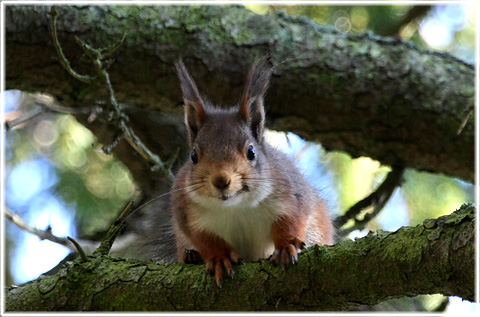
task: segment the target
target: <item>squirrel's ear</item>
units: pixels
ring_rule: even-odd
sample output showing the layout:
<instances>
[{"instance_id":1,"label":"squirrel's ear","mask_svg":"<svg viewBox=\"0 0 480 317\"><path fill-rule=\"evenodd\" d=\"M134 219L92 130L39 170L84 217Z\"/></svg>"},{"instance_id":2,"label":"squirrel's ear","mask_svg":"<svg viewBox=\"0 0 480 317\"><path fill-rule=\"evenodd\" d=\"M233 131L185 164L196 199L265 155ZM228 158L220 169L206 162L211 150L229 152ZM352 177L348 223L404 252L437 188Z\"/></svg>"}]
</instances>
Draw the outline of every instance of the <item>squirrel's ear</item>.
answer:
<instances>
[{"instance_id":1,"label":"squirrel's ear","mask_svg":"<svg viewBox=\"0 0 480 317\"><path fill-rule=\"evenodd\" d=\"M266 66L266 59L262 58L254 62L248 76L244 92L243 93L240 106L239 113L241 117L247 124L250 128L253 135L258 143L262 143L265 117L264 105L263 104L264 96L268 87L272 69Z\"/></svg>"},{"instance_id":2,"label":"squirrel's ear","mask_svg":"<svg viewBox=\"0 0 480 317\"><path fill-rule=\"evenodd\" d=\"M205 111L204 104L201 98L195 83L186 68L183 62L180 59L175 65L180 81L185 107L185 121L189 134L189 141L192 145L198 133L204 122L206 116Z\"/></svg>"}]
</instances>

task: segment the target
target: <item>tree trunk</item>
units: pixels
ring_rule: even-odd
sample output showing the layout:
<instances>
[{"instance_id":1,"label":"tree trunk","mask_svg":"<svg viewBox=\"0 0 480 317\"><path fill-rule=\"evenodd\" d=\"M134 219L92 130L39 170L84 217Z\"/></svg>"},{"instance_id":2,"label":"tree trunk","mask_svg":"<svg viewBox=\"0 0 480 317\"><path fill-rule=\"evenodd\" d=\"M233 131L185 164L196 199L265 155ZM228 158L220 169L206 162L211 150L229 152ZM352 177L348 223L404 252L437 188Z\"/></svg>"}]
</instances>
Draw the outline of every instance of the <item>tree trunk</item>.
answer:
<instances>
[{"instance_id":1,"label":"tree trunk","mask_svg":"<svg viewBox=\"0 0 480 317\"><path fill-rule=\"evenodd\" d=\"M213 278L207 276L203 265L175 264L164 266L152 263L106 257L90 257L87 262L70 262L55 276L42 276L38 280L6 290L6 311L74 311L85 310L108 311L174 311L202 311L256 310L260 311L315 310L333 311L353 309L362 304L373 305L385 300L401 296L413 296L421 294L432 294L455 295L474 302L475 292L475 207L465 205L458 211L435 220L426 220L423 224L412 227L405 227L395 232L381 231L358 240L343 242L333 246L316 246L303 251L299 258L299 264L285 271L278 267L273 267L264 260L237 266L234 280L227 279L222 290L217 287Z\"/></svg>"},{"instance_id":2,"label":"tree trunk","mask_svg":"<svg viewBox=\"0 0 480 317\"><path fill-rule=\"evenodd\" d=\"M466 114L465 109L474 104L474 67L446 54L422 50L408 43L389 38L381 38L368 33L342 34L304 18L294 18L281 13L260 16L236 6L108 6L96 7L67 6L59 8L58 31L65 52L77 72L94 74L93 67L84 57L80 47L72 41L74 34L96 47L103 47L118 41L126 31L127 35L109 71L118 100L153 113L158 119L167 114L182 113L180 89L172 64L182 56L202 90L218 104L232 104L236 102L248 69L254 58L268 54L275 65L273 80L266 99L267 115L271 128L292 131L310 140L319 142L329 150L343 150L354 156L369 156L388 165L405 165L412 168L441 173L474 181L474 119L470 119L461 134L457 137L456 132ZM106 99L106 88L101 85L89 85L76 81L61 68L48 29L47 6L11 6L6 7L6 85L8 89L49 92L69 106L92 105L93 100ZM130 125L142 130L145 139L152 139L152 151L169 156L169 145L157 140L158 130L144 125L142 121L131 120ZM117 149L116 153L125 162L128 155Z\"/></svg>"}]
</instances>

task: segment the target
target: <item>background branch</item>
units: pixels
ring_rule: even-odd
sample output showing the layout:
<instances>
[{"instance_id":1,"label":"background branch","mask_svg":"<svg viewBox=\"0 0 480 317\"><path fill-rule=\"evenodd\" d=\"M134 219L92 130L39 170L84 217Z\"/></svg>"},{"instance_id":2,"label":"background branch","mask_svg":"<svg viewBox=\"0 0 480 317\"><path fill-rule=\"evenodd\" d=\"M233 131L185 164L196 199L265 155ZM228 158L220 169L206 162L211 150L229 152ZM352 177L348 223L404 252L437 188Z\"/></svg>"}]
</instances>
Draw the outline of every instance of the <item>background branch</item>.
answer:
<instances>
[{"instance_id":1,"label":"background branch","mask_svg":"<svg viewBox=\"0 0 480 317\"><path fill-rule=\"evenodd\" d=\"M405 168L403 167L394 167L391 172L389 172L381 185L367 197L361 200L354 205L343 215L334 220L334 224L337 229L339 229L352 219L354 220L354 224L350 227L343 229L339 232L339 235L344 236L354 230L362 230L368 222L376 216L384 207L392 195L395 189L401 185L403 175ZM366 209L371 207L373 207L373 211L369 213L364 214L363 219L356 218Z\"/></svg>"},{"instance_id":2,"label":"background branch","mask_svg":"<svg viewBox=\"0 0 480 317\"><path fill-rule=\"evenodd\" d=\"M395 24L391 25L386 31L380 33L380 35L387 36L391 36L398 35L401 29L407 25L418 20L428 14L432 7L431 5L414 5L405 15L402 19Z\"/></svg>"},{"instance_id":3,"label":"background branch","mask_svg":"<svg viewBox=\"0 0 480 317\"><path fill-rule=\"evenodd\" d=\"M13 116L9 116L14 117L4 123L7 131L15 128L22 124L27 122L34 118L39 116L44 113L50 112L64 114L88 115L91 121L104 111L101 107L82 107L74 108L62 106L52 100L48 102L36 101L34 104L33 108L28 111L24 112L19 111L18 115ZM39 99L43 99L42 96L35 96Z\"/></svg>"},{"instance_id":4,"label":"background branch","mask_svg":"<svg viewBox=\"0 0 480 317\"><path fill-rule=\"evenodd\" d=\"M5 217L14 224L18 227L24 230L37 236L42 240L48 240L59 244L64 246L68 248L75 253L79 249L67 238L55 236L51 231L51 228L47 228L46 230L37 229L30 226L25 222L21 216L11 211L9 208L5 207ZM92 249L95 243L88 241L80 240L79 246L81 244L88 249Z\"/></svg>"}]
</instances>

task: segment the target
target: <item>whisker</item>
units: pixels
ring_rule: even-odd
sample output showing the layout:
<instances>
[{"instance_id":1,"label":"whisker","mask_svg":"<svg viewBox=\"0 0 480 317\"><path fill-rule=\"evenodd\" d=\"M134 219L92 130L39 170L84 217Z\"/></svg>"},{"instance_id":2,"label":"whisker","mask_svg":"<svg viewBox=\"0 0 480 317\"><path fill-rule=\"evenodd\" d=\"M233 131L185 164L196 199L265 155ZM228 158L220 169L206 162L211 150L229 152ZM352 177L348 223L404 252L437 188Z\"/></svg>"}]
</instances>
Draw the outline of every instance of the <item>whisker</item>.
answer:
<instances>
[{"instance_id":1,"label":"whisker","mask_svg":"<svg viewBox=\"0 0 480 317\"><path fill-rule=\"evenodd\" d=\"M200 185L202 186L199 186L195 188L193 188L185 193L185 194L189 194L198 190L204 187L207 187L204 185Z\"/></svg>"},{"instance_id":2,"label":"whisker","mask_svg":"<svg viewBox=\"0 0 480 317\"><path fill-rule=\"evenodd\" d=\"M154 197L136 208L124 219L126 219L139 210L146 206L150 204L154 201L173 193L183 190L190 190L188 193L192 192L199 189L204 186L206 186L202 183L198 183L196 184L191 184L180 188L174 189Z\"/></svg>"}]
</instances>

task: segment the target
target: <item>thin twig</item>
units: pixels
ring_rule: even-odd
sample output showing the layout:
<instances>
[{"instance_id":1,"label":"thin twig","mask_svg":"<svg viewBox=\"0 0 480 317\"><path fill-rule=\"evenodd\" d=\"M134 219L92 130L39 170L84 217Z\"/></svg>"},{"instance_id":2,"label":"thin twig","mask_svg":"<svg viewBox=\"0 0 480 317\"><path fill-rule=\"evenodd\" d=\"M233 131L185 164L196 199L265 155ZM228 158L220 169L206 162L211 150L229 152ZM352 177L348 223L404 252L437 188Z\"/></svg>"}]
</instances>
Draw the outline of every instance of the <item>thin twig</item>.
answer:
<instances>
[{"instance_id":1,"label":"thin twig","mask_svg":"<svg viewBox=\"0 0 480 317\"><path fill-rule=\"evenodd\" d=\"M80 81L87 83L92 83L96 78L91 76L78 74L71 66L69 61L64 54L61 46L58 39L57 28L57 17L56 6L52 6L51 11L48 13L51 17L51 23L52 33L54 44L56 51L61 63L64 68L71 76Z\"/></svg>"},{"instance_id":2,"label":"thin twig","mask_svg":"<svg viewBox=\"0 0 480 317\"><path fill-rule=\"evenodd\" d=\"M24 220L18 214L14 213L9 209L5 207L5 215L7 219L20 228L39 237L42 240L48 240L62 245L66 247L75 252L76 250L75 248L67 238L58 237L52 234L50 230L42 230L34 228L26 224Z\"/></svg>"},{"instance_id":3,"label":"thin twig","mask_svg":"<svg viewBox=\"0 0 480 317\"><path fill-rule=\"evenodd\" d=\"M124 134L122 133L116 133L112 141L108 144L103 145L101 149L105 154L109 155L111 154L113 150L124 137Z\"/></svg>"},{"instance_id":4,"label":"thin twig","mask_svg":"<svg viewBox=\"0 0 480 317\"><path fill-rule=\"evenodd\" d=\"M50 13L52 22L51 26L54 43L61 62L65 69L75 78L84 82L90 83L98 77L102 78L105 83L109 96L109 102L113 111L109 121L113 121L118 125L119 129L123 132L125 139L135 151L136 151L150 164L153 171L159 171L168 179L172 181L174 177L169 165L164 163L159 156L150 151L129 127L127 126L128 116L121 111L121 107L116 99L112 84L109 75L104 66L103 59L118 49L125 39L126 33L123 36L121 40L114 44L103 48L95 49L76 36L75 39L92 61L97 71L97 77L84 76L77 73L71 68L70 63L63 53L62 49L58 40L56 27L57 15L55 6L52 6ZM114 146L104 147L110 151Z\"/></svg>"},{"instance_id":5,"label":"thin twig","mask_svg":"<svg viewBox=\"0 0 480 317\"><path fill-rule=\"evenodd\" d=\"M127 32L125 32L121 40L118 41L118 42L104 48L101 48L100 54L102 55L102 58L106 56L108 56L115 52L123 43L126 38Z\"/></svg>"},{"instance_id":6,"label":"thin twig","mask_svg":"<svg viewBox=\"0 0 480 317\"><path fill-rule=\"evenodd\" d=\"M388 174L385 180L377 189L368 196L357 203L348 210L344 215L339 217L334 221L335 227L339 229L351 219L355 221L354 225L351 227L340 231L340 235L344 236L350 232L357 229L363 229L367 223L377 215L384 207L392 195L394 191L401 183L405 167L396 167ZM370 206L374 206L373 212L369 214L366 214L362 220L355 218Z\"/></svg>"},{"instance_id":7,"label":"thin twig","mask_svg":"<svg viewBox=\"0 0 480 317\"><path fill-rule=\"evenodd\" d=\"M163 162L159 157L151 152L140 140L136 135L132 129L130 129L123 121L120 123L122 129L124 133L125 138L128 142L132 148L146 160L151 166L151 171L160 171L167 179L172 180L174 179L174 175L170 168L166 167L169 166ZM175 157L175 153L174 153L172 157Z\"/></svg>"},{"instance_id":8,"label":"thin twig","mask_svg":"<svg viewBox=\"0 0 480 317\"><path fill-rule=\"evenodd\" d=\"M78 252L83 261L86 259L86 254L85 249L89 253L91 253L99 247L100 243L96 241L85 240L83 239L77 241L70 237L65 238L56 236L52 234L50 229L44 230L37 229L27 225L21 216L13 212L7 208L5 208L5 217L14 224L21 229L33 234L37 236L42 240L48 240L59 244L68 248L73 252ZM123 221L132 213L136 210L123 215L115 220L117 222L119 218ZM111 250L116 251L123 249L120 245L118 248L114 248ZM123 240L120 244L125 242ZM142 207L141 205L137 210Z\"/></svg>"},{"instance_id":9,"label":"thin twig","mask_svg":"<svg viewBox=\"0 0 480 317\"><path fill-rule=\"evenodd\" d=\"M133 201L130 201L123 209L115 220L110 227L104 239L101 243L99 247L93 252L93 255L108 255L117 236L124 227L124 221L128 216L132 210L133 205Z\"/></svg>"},{"instance_id":10,"label":"thin twig","mask_svg":"<svg viewBox=\"0 0 480 317\"><path fill-rule=\"evenodd\" d=\"M5 122L5 127L6 131L12 130L13 129L17 126L22 124L36 117L42 113L43 113L43 111L42 107L36 107L31 110L27 112L23 115L13 120Z\"/></svg>"},{"instance_id":11,"label":"thin twig","mask_svg":"<svg viewBox=\"0 0 480 317\"><path fill-rule=\"evenodd\" d=\"M101 49L97 49L93 48L85 42L76 37L77 42L91 59L95 66L98 76L103 79L108 91L110 105L113 111L113 116L109 119L117 122L118 125L124 135L125 139L135 151L151 165L152 171L159 171L168 179L172 181L174 177L172 172L160 158L160 157L148 149L133 131L126 123L128 120L128 116L121 111L121 107L116 98L109 74L106 70L102 61L107 55L114 51L119 44L116 44L109 48ZM105 147L111 151L113 146ZM125 35L122 39L119 43L123 42Z\"/></svg>"},{"instance_id":12,"label":"thin twig","mask_svg":"<svg viewBox=\"0 0 480 317\"><path fill-rule=\"evenodd\" d=\"M67 236L67 238L75 247L79 254L81 258L82 262L86 262L87 261L87 257L86 257L85 253L80 245L76 240L69 236Z\"/></svg>"},{"instance_id":13,"label":"thin twig","mask_svg":"<svg viewBox=\"0 0 480 317\"><path fill-rule=\"evenodd\" d=\"M59 105L55 103L49 104L41 102L35 102L35 107L31 110L27 112L23 115L13 120L5 122L5 127L7 131L14 129L15 127L28 121L42 114L47 112L51 112L67 114L90 114L90 116L94 115L96 116L103 111L100 107L86 107L74 108L66 107Z\"/></svg>"}]
</instances>

